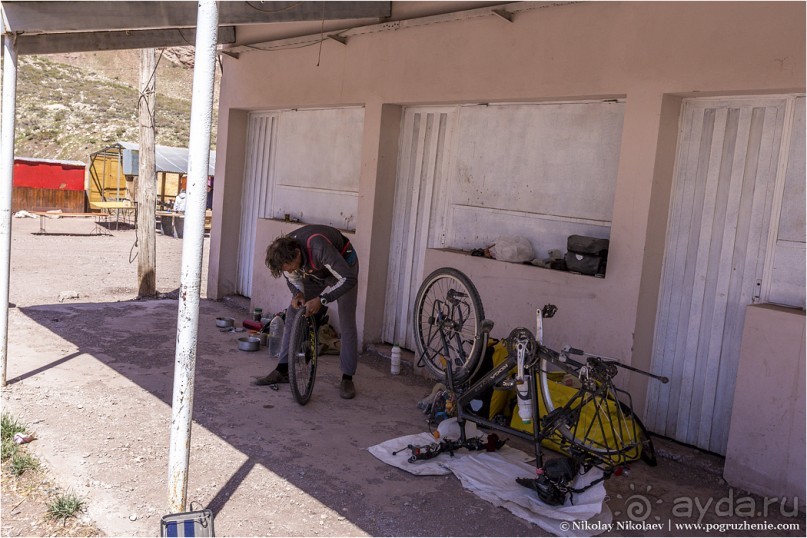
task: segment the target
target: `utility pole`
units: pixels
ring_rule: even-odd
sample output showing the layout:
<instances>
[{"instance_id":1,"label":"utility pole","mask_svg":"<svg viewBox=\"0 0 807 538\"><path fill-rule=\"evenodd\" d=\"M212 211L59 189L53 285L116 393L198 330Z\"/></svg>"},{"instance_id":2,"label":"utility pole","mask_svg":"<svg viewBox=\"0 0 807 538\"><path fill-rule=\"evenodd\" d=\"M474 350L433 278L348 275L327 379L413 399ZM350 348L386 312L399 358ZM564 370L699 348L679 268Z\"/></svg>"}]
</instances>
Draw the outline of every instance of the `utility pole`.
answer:
<instances>
[{"instance_id":1,"label":"utility pole","mask_svg":"<svg viewBox=\"0 0 807 538\"><path fill-rule=\"evenodd\" d=\"M18 61L14 34L2 34L3 57L2 80L2 114L0 114L0 385L6 386L7 382L8 319L10 276L11 235L12 220L11 215L13 188L13 174L15 134L16 97Z\"/></svg>"},{"instance_id":2,"label":"utility pole","mask_svg":"<svg viewBox=\"0 0 807 538\"><path fill-rule=\"evenodd\" d=\"M139 135L139 168L136 188L137 216L136 222L139 247L138 258L138 297L156 297L156 159L155 155L156 81L156 49L141 49L140 93L138 101Z\"/></svg>"}]
</instances>

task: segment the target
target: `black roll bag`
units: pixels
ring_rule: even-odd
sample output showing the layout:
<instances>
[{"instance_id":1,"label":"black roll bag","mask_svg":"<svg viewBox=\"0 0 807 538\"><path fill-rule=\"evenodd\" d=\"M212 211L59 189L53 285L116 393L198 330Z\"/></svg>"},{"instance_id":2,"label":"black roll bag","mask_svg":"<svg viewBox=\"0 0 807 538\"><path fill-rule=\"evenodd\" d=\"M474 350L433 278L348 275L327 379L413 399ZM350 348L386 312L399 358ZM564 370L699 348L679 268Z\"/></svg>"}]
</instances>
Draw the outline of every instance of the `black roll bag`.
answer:
<instances>
[{"instance_id":1,"label":"black roll bag","mask_svg":"<svg viewBox=\"0 0 807 538\"><path fill-rule=\"evenodd\" d=\"M567 240L567 252L565 256L566 265L569 271L586 275L599 276L604 276L606 267L609 245L609 240L585 236L575 235L570 235Z\"/></svg>"}]
</instances>

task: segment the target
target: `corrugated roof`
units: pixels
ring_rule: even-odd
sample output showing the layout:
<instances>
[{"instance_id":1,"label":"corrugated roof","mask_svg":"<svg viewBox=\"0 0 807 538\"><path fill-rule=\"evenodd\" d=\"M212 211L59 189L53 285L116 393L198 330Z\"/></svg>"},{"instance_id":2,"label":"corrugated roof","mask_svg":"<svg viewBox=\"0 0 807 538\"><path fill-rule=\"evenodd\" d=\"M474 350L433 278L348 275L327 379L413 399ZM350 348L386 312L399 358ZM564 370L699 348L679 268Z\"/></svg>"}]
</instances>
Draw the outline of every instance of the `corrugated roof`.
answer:
<instances>
[{"instance_id":1,"label":"corrugated roof","mask_svg":"<svg viewBox=\"0 0 807 538\"><path fill-rule=\"evenodd\" d=\"M86 163L80 161L66 160L44 159L40 158L24 157L15 156L14 159L15 163L17 162L36 163L43 163L65 165L86 167Z\"/></svg>"},{"instance_id":2,"label":"corrugated roof","mask_svg":"<svg viewBox=\"0 0 807 538\"><path fill-rule=\"evenodd\" d=\"M187 173L188 169L188 148L183 148L171 147L156 145L155 150L156 170L160 172ZM215 175L215 169L216 151L210 151L208 176ZM139 153L139 144L122 141L117 143L126 150L134 151Z\"/></svg>"}]
</instances>

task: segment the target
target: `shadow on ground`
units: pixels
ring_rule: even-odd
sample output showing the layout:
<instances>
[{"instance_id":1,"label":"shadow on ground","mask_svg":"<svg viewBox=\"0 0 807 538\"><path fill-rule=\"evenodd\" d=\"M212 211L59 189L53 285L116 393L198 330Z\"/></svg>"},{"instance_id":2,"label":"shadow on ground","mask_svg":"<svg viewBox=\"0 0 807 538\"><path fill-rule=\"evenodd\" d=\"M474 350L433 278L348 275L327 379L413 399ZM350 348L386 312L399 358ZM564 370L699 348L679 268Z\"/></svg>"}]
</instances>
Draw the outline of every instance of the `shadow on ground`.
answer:
<instances>
[{"instance_id":1,"label":"shadow on ground","mask_svg":"<svg viewBox=\"0 0 807 538\"><path fill-rule=\"evenodd\" d=\"M219 535L350 536L534 536L546 533L501 508L497 508L465 490L453 476L415 476L376 460L366 449L383 441L427 430L425 418L415 404L432 390L430 382L405 370L408 375L390 376L388 362L371 353L362 355L356 379L358 394L353 401L338 398L338 356L322 358L312 400L304 407L294 403L287 384L276 391L251 384L275 366L265 349L254 353L237 351L237 333L218 331L215 317L245 318L244 311L224 302L201 300L187 501L214 510L216 530ZM62 484L88 497L93 519L109 534L140 536L158 535L160 517L168 513L168 462L177 314L176 299L89 304L53 304L10 310L8 386L3 393L4 406L34 427L39 440L31 445L52 467ZM645 521L659 525L651 529L641 526L588 530L618 536L703 536L704 527L680 528L675 523L723 524L760 523L804 525L804 518L777 503L750 496L759 512L716 512L716 506L736 508L744 493L731 489L719 475L688 463L667 458L654 469L637 463L629 474L607 481L608 504L617 522ZM738 536L803 536L803 530L735 529L727 534ZM645 511L636 516L634 504L640 501Z\"/></svg>"},{"instance_id":2,"label":"shadow on ground","mask_svg":"<svg viewBox=\"0 0 807 538\"><path fill-rule=\"evenodd\" d=\"M218 315L243 319L245 314L222 302L203 300L200 305L199 342L196 363L188 500L216 512L216 531L228 535L465 535L512 536L535 532L531 525L465 491L454 477L417 477L376 460L365 448L389 439L426 430L425 417L415 404L431 391L431 383L416 375L390 376L387 364L374 355L362 355L356 379L358 396L349 402L338 397L338 356L322 357L313 397L306 407L294 403L287 384L278 391L252 385L254 379L275 367L265 348L255 353L238 352L236 339L244 333L224 333L214 326ZM12 403L34 420L41 439L51 446L45 457L93 496L99 526L114 534L153 535L167 509L167 466L173 385L177 301L162 300L114 303L42 305L19 309L13 338L14 354L9 366Z\"/></svg>"}]
</instances>

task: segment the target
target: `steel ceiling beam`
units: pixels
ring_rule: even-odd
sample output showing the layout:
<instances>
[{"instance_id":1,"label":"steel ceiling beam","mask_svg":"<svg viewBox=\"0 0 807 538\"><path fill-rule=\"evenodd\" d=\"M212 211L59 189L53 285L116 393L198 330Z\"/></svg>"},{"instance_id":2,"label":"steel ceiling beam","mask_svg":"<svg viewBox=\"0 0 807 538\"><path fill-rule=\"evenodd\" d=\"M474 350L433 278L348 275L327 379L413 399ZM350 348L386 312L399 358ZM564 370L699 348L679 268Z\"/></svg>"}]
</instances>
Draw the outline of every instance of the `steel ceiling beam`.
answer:
<instances>
[{"instance_id":1,"label":"steel ceiling beam","mask_svg":"<svg viewBox=\"0 0 807 538\"><path fill-rule=\"evenodd\" d=\"M34 1L4 0L2 4L8 26L5 30L15 33L53 33L121 30L134 30L196 26L197 2L189 1L117 1L113 2L81 1ZM391 15L391 2L361 1L334 2L330 1L307 1L287 2L253 1L243 2L219 2L220 17L219 26L281 22L346 19L383 18Z\"/></svg>"},{"instance_id":2,"label":"steel ceiling beam","mask_svg":"<svg viewBox=\"0 0 807 538\"><path fill-rule=\"evenodd\" d=\"M21 35L16 36L17 53L21 55L35 55L60 53L150 48L158 48L178 46L194 46L196 39L196 28L175 28L173 29L161 29L130 31L98 31L83 33L72 33ZM225 44L235 42L235 27L229 26L218 28L218 43Z\"/></svg>"},{"instance_id":3,"label":"steel ceiling beam","mask_svg":"<svg viewBox=\"0 0 807 538\"><path fill-rule=\"evenodd\" d=\"M39 54L192 45L196 39L197 1L76 1L72 2L5 0L0 3L3 14L4 27L2 34L12 34L18 54ZM219 44L235 43L235 25L346 19L383 19L391 16L391 1L315 1L279 2L255 0L246 2L238 1L219 2Z\"/></svg>"}]
</instances>

